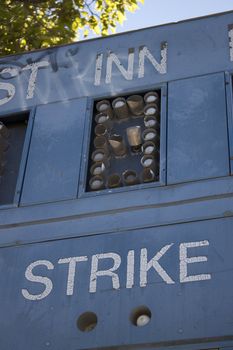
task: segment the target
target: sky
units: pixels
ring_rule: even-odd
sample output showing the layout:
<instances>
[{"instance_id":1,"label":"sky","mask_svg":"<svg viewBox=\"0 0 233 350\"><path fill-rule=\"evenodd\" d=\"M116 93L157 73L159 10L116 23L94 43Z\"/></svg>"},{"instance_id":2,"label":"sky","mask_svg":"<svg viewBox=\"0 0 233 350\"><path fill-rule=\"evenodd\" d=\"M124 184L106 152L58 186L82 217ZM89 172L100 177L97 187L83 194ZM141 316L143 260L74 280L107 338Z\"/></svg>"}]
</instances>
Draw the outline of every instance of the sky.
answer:
<instances>
[{"instance_id":1,"label":"sky","mask_svg":"<svg viewBox=\"0 0 233 350\"><path fill-rule=\"evenodd\" d=\"M145 0L143 5L139 3L140 9L133 13L127 13L127 19L124 23L123 26L119 25L117 27L117 33L153 26L166 23L175 22L186 19L196 17L204 16L216 13L228 11L233 9L233 0L161 0Z\"/></svg>"},{"instance_id":2,"label":"sky","mask_svg":"<svg viewBox=\"0 0 233 350\"><path fill-rule=\"evenodd\" d=\"M133 13L128 12L126 16L127 20L121 25L118 23L116 33L120 33L153 26L159 25L161 24L175 22L191 18L205 16L217 13L233 10L233 0L144 0L144 4L138 3L139 9ZM87 40L96 37L98 36L90 32L88 37L85 39L81 30L79 36L80 40Z\"/></svg>"}]
</instances>

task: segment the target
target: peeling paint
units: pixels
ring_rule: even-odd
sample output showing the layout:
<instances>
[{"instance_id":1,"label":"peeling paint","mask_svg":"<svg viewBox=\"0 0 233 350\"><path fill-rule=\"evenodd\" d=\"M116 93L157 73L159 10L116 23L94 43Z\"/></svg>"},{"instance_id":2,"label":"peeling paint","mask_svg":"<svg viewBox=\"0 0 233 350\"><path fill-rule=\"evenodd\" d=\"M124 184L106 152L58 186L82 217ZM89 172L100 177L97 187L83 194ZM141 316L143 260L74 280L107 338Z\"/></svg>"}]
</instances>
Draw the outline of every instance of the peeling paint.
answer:
<instances>
[{"instance_id":1,"label":"peeling paint","mask_svg":"<svg viewBox=\"0 0 233 350\"><path fill-rule=\"evenodd\" d=\"M188 249L192 248L196 248L200 247L209 246L209 243L206 239L205 241L182 243L180 245L180 283L199 281L207 280L211 279L211 274L206 274L192 275L188 276L188 272L187 270L188 264L198 263L203 262L207 262L207 259L208 260L206 256L202 256L188 257L187 254Z\"/></svg>"},{"instance_id":2,"label":"peeling paint","mask_svg":"<svg viewBox=\"0 0 233 350\"><path fill-rule=\"evenodd\" d=\"M145 57L147 58L154 67L157 72L161 74L166 74L167 72L167 58L168 46L166 42L165 42L161 44L161 59L160 63L157 61L146 46L142 46L139 50L139 63L138 78L143 78L145 74Z\"/></svg>"},{"instance_id":3,"label":"peeling paint","mask_svg":"<svg viewBox=\"0 0 233 350\"><path fill-rule=\"evenodd\" d=\"M14 85L10 83L6 83L0 82L0 90L5 90L7 95L6 97L0 99L0 105L5 105L3 104L7 103L14 97L15 93L15 87ZM17 76L18 72L16 68L8 68L10 67L6 68L1 71L1 75L4 74L9 74L11 78Z\"/></svg>"},{"instance_id":4,"label":"peeling paint","mask_svg":"<svg viewBox=\"0 0 233 350\"><path fill-rule=\"evenodd\" d=\"M73 295L74 291L74 286L76 270L76 264L79 262L84 262L88 260L87 256L83 256L79 257L72 257L61 259L59 259L58 264L69 264L68 270L67 287L66 295Z\"/></svg>"},{"instance_id":5,"label":"peeling paint","mask_svg":"<svg viewBox=\"0 0 233 350\"><path fill-rule=\"evenodd\" d=\"M41 51L8 57L0 59L0 90L1 94L0 107L4 105L5 110L15 110L60 100L67 100L84 96L111 95L118 93L120 89L128 88L134 86L133 81L139 79L138 88L153 82L157 84L171 79L176 79L180 76L185 77L211 73L211 66L208 72L204 70L209 53L214 64L214 57L207 44L211 33L217 24L211 22L210 26L203 26L203 40L201 45L198 33L191 37L193 43L187 40L187 46L181 46L184 39L183 34L178 32L177 42L173 30L163 28L162 36L159 29L149 29L132 36L133 40L127 40L127 36L122 36L122 39L106 39L107 45L98 45L98 41L91 42L49 49ZM216 57L216 64L222 64L222 71L230 70L226 63L233 62L233 24L228 24L225 20L222 26L227 40L216 46L216 52L221 52L223 64L219 61L219 53ZM37 78L39 69L47 69L43 74L43 80ZM189 29L187 23L187 32L185 40L189 38ZM93 51L88 47L93 45ZM187 67L189 61L193 63ZM160 77L169 73L166 77Z\"/></svg>"},{"instance_id":6,"label":"peeling paint","mask_svg":"<svg viewBox=\"0 0 233 350\"><path fill-rule=\"evenodd\" d=\"M144 248L141 250L140 271L140 286L142 287L146 287L147 283L147 273L151 268L155 268L154 269L162 279L164 281L168 284L173 284L175 283L172 279L162 267L158 262L163 255L168 251L173 244L172 242L171 244L164 246L148 263L147 256L147 250L148 249Z\"/></svg>"},{"instance_id":7,"label":"peeling paint","mask_svg":"<svg viewBox=\"0 0 233 350\"><path fill-rule=\"evenodd\" d=\"M106 253L104 254L98 254L93 256L92 259L91 273L90 280L90 286L89 291L90 293L94 293L96 292L97 284L97 277L106 276L110 277L112 279L112 283L113 289L118 289L120 288L120 284L119 277L114 271L116 271L119 267L121 263L121 256L115 253ZM106 270L98 270L98 263L100 259L112 259L114 263L112 267Z\"/></svg>"},{"instance_id":8,"label":"peeling paint","mask_svg":"<svg viewBox=\"0 0 233 350\"><path fill-rule=\"evenodd\" d=\"M27 92L26 99L30 99L33 98L34 94L35 87L36 83L37 73L38 75L38 69L40 68L49 66L49 62L45 61L40 61L42 62L33 63L28 65L23 68L23 70L31 70L31 71L29 79Z\"/></svg>"},{"instance_id":9,"label":"peeling paint","mask_svg":"<svg viewBox=\"0 0 233 350\"><path fill-rule=\"evenodd\" d=\"M128 67L126 70L123 66L118 57L115 53L111 52L110 51L107 58L106 77L106 84L110 84L112 80L112 66L114 62L116 66L122 75L126 80L132 80L133 78L134 58L134 50L132 47L128 52Z\"/></svg>"},{"instance_id":10,"label":"peeling paint","mask_svg":"<svg viewBox=\"0 0 233 350\"><path fill-rule=\"evenodd\" d=\"M98 54L96 57L96 63L95 72L95 76L94 85L96 86L100 85L101 81L101 77L103 61L103 54Z\"/></svg>"},{"instance_id":11,"label":"peeling paint","mask_svg":"<svg viewBox=\"0 0 233 350\"><path fill-rule=\"evenodd\" d=\"M127 275L126 288L132 288L134 285L134 270L135 270L134 266L135 254L134 250L130 250L128 253L127 258Z\"/></svg>"}]
</instances>

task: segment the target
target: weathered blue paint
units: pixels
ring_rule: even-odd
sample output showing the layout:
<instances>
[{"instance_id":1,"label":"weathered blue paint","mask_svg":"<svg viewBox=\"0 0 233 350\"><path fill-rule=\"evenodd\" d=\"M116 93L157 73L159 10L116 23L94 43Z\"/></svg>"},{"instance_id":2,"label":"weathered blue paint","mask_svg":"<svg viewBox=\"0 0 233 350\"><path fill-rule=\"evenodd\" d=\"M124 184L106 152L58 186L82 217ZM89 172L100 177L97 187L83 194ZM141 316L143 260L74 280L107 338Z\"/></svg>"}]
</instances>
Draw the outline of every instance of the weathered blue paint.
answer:
<instances>
[{"instance_id":1,"label":"weathered blue paint","mask_svg":"<svg viewBox=\"0 0 233 350\"><path fill-rule=\"evenodd\" d=\"M154 229L146 229L108 234L104 236L55 241L2 249L1 258L1 275L5 282L1 289L1 300L8 300L1 307L1 317L5 320L0 331L6 333L9 328L16 336L4 339L2 345L7 349L15 348L17 344L21 344L22 348L46 348L46 343L50 343L50 347L58 350L63 349L69 344L70 349L101 348L123 344L164 344L171 345L175 342L179 344L196 342L205 343L206 337L217 345L232 340L232 314L233 302L231 285L232 281L231 271L233 266L232 245L232 218L167 226ZM111 277L98 277L96 291L91 293L89 290L92 255L110 252L118 254L121 258L121 264L117 272L119 276L119 287L113 291ZM179 248L182 242L194 242L208 240L209 246L188 249L188 256L206 256L208 261L189 264L188 275L210 274L210 280L180 283ZM174 243L159 262L173 281L173 284L167 284L153 268L148 272L148 279L146 287L140 287L140 249L147 248L149 261L164 245ZM42 266L35 268L34 274L49 277L53 284L52 292L41 301L26 300L22 294L22 289L27 289L30 294L36 295L44 290L44 284L30 282L25 279L24 273L28 265L37 260L49 260L55 267L50 271ZM130 313L137 305L148 305L152 312L152 320L148 327L139 329L128 322ZM98 314L99 323L95 330L88 335L77 331L75 321L78 316L87 310L92 310ZM57 264L60 258L87 256L88 261L77 263L73 295L66 296L68 264ZM130 289L126 289L127 254L130 249L135 251L134 285ZM111 259L104 259L100 264L99 269L104 270L114 265Z\"/></svg>"},{"instance_id":2,"label":"weathered blue paint","mask_svg":"<svg viewBox=\"0 0 233 350\"><path fill-rule=\"evenodd\" d=\"M34 126L28 159L28 164L25 175L24 184L21 200L22 205L38 202L42 202L53 201L76 198L79 175L83 136L83 129L86 112L86 99L79 99L38 107L35 117Z\"/></svg>"},{"instance_id":3,"label":"weathered blue paint","mask_svg":"<svg viewBox=\"0 0 233 350\"><path fill-rule=\"evenodd\" d=\"M233 179L232 175L233 147L233 119L232 106L233 36L232 32L233 12L144 30L0 59L0 114L4 117L23 110L30 111L29 124L15 194L14 204L0 207L0 273L1 279L0 348L4 350L79 349L171 349L176 350L233 349L233 262L232 247L233 217ZM160 182L92 193L85 193L85 187L93 103L96 99L151 90L161 89L162 100L161 113L161 147ZM91 287L90 275L98 254L110 254L118 260L119 266L114 270L116 281L110 276L97 276L97 288ZM158 262L166 273L153 267L149 270L147 283L143 283L143 274L140 270L141 249L147 249L148 261L165 247ZM149 307L152 313L151 323L144 327L135 327L129 320L132 309L141 305ZM28 280L27 268L35 261L46 261L47 267L41 263L33 269L33 274L51 279L52 289L40 300L31 300L30 296L38 295L46 290L45 284ZM98 324L92 332L82 333L76 326L77 317L85 311L97 312ZM68 265L58 259L81 256L84 261L77 263L73 289L67 292ZM99 260L98 270L113 268L114 258ZM198 246L187 249L187 258L196 257L196 261L182 260L182 246L191 243ZM135 264L126 261L129 250L135 254ZM123 65L110 65L114 53ZM146 57L143 66L142 61L147 47L153 59ZM185 276L199 276L199 280L186 281ZM6 88L6 84L12 84L8 97ZM96 58L102 70L96 70ZM127 268L134 273L127 276ZM41 66L36 70L34 63Z\"/></svg>"},{"instance_id":4,"label":"weathered blue paint","mask_svg":"<svg viewBox=\"0 0 233 350\"><path fill-rule=\"evenodd\" d=\"M233 21L232 13L228 13L206 18L141 30L134 33L127 33L123 36L118 35L103 39L91 40L87 45L87 42L51 49L36 52L18 56L12 56L1 59L0 63L2 70L7 67L14 67L21 73L15 77L10 76L9 82L16 86L16 93L14 98L8 103L0 107L3 114L14 109L25 108L40 104L85 96L100 96L120 93L124 90L132 90L132 86L142 89L147 85L159 83L197 75L201 75L220 71L231 70L233 65L230 59L228 31L228 27ZM162 42L168 42L167 65L167 74L159 74L150 63L146 63L144 78L138 78L138 51L141 46L146 45L159 62ZM135 56L133 80L126 80L114 66L111 84L106 84L104 79L106 75L106 56L109 51L116 53L122 61L123 66L127 68L128 48L135 48ZM45 66L38 69L34 97L26 99L29 79L31 72L29 68L22 70L33 62L47 62ZM96 55L103 53L104 67L100 86L94 85ZM1 73L1 77L6 81L10 73Z\"/></svg>"},{"instance_id":5,"label":"weathered blue paint","mask_svg":"<svg viewBox=\"0 0 233 350\"><path fill-rule=\"evenodd\" d=\"M229 155L227 131L226 99L225 92L225 81L223 72L216 74L182 80L178 80L169 84L168 109L168 159L167 180L168 184L212 177L225 176L229 175Z\"/></svg>"}]
</instances>

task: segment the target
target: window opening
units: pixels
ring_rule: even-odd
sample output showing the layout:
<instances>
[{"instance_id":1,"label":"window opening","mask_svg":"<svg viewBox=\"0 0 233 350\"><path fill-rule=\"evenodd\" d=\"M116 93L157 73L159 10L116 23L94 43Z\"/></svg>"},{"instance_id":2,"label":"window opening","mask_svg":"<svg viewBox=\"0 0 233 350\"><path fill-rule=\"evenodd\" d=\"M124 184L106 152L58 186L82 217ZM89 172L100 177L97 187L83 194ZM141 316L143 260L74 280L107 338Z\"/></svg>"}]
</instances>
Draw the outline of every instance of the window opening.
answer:
<instances>
[{"instance_id":1,"label":"window opening","mask_svg":"<svg viewBox=\"0 0 233 350\"><path fill-rule=\"evenodd\" d=\"M22 153L26 132L29 113L23 113L15 115L3 117L0 118L0 205L13 203L15 194L16 186L20 164Z\"/></svg>"}]
</instances>

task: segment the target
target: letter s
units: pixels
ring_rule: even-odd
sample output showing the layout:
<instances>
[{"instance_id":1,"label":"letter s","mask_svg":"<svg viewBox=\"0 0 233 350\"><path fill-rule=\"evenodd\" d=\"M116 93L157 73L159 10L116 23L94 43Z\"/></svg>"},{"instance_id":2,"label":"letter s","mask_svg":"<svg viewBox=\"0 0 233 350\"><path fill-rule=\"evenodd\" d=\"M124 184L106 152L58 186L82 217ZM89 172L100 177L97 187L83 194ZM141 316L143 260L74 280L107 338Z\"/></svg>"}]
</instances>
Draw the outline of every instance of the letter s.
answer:
<instances>
[{"instance_id":1,"label":"letter s","mask_svg":"<svg viewBox=\"0 0 233 350\"><path fill-rule=\"evenodd\" d=\"M8 94L7 96L1 99L0 100L0 105L2 105L8 102L14 97L15 93L15 89L14 85L13 85L9 83L0 83L0 90L6 90Z\"/></svg>"},{"instance_id":2,"label":"letter s","mask_svg":"<svg viewBox=\"0 0 233 350\"><path fill-rule=\"evenodd\" d=\"M48 267L46 268L50 270L54 269L54 266L50 261L46 260L39 260L30 264L27 268L25 272L25 275L26 279L32 282L39 283L43 284L45 287L44 291L42 293L34 295L29 293L27 289L22 289L22 294L25 299L36 301L34 300L40 300L48 296L52 290L53 286L52 282L49 278L45 277L39 276L34 275L32 271L34 267L41 265Z\"/></svg>"},{"instance_id":3,"label":"letter s","mask_svg":"<svg viewBox=\"0 0 233 350\"><path fill-rule=\"evenodd\" d=\"M1 99L0 100L0 106L7 103L8 102L14 97L15 93L15 87L14 85L10 83L6 83L0 82L0 90L6 90L7 92L7 96ZM15 77L18 73L16 69L14 68L6 68L1 71L1 74L8 74L12 77Z\"/></svg>"}]
</instances>

